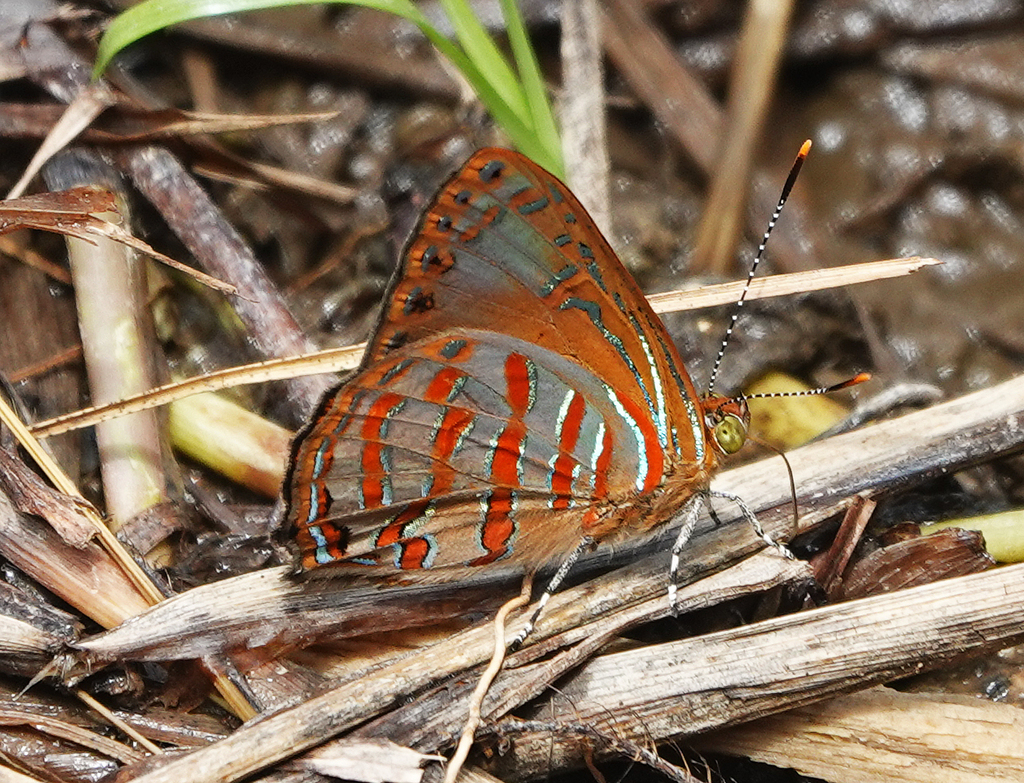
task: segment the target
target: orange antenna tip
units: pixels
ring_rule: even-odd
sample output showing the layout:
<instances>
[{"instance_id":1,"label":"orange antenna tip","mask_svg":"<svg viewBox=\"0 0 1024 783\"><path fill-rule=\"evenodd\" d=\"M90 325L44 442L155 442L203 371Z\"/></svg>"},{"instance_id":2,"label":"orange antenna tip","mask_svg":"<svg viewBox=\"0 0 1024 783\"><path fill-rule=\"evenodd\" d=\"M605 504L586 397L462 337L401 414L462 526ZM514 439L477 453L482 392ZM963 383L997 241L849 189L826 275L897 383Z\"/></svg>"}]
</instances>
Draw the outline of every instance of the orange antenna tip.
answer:
<instances>
[{"instance_id":1,"label":"orange antenna tip","mask_svg":"<svg viewBox=\"0 0 1024 783\"><path fill-rule=\"evenodd\" d=\"M861 372L841 385L845 388L865 382L871 379L871 374L867 372Z\"/></svg>"},{"instance_id":2,"label":"orange antenna tip","mask_svg":"<svg viewBox=\"0 0 1024 783\"><path fill-rule=\"evenodd\" d=\"M729 399L736 400L747 400L789 397L801 397L828 394L862 383L871 379L871 373L861 372L852 378L828 387L821 387L799 391L785 392L770 392L741 395Z\"/></svg>"},{"instance_id":3,"label":"orange antenna tip","mask_svg":"<svg viewBox=\"0 0 1024 783\"><path fill-rule=\"evenodd\" d=\"M862 372L847 380L829 387L824 390L824 393L829 393L848 388L852 386L860 384L871 379L871 374L867 372Z\"/></svg>"}]
</instances>

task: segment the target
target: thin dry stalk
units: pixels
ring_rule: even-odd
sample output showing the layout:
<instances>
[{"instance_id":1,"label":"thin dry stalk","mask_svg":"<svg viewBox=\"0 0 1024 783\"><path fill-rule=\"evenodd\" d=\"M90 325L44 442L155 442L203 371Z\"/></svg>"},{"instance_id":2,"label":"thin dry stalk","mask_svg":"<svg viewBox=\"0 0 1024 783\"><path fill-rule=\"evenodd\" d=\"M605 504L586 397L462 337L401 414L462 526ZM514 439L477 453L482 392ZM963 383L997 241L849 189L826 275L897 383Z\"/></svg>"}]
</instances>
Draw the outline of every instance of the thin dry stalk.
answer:
<instances>
[{"instance_id":1,"label":"thin dry stalk","mask_svg":"<svg viewBox=\"0 0 1024 783\"><path fill-rule=\"evenodd\" d=\"M102 405L145 391L157 384L155 349L148 313L145 261L124 245L99 237L91 242L68 237L68 257L74 281L79 325L92 399ZM115 531L140 512L166 500L165 451L156 412L141 412L96 426L107 513L110 525ZM58 188L97 184L98 177L113 181L114 175L90 155L54 159L47 172L47 180ZM121 199L120 212L101 216L113 223L129 219L125 201Z\"/></svg>"},{"instance_id":2,"label":"thin dry stalk","mask_svg":"<svg viewBox=\"0 0 1024 783\"><path fill-rule=\"evenodd\" d=\"M725 132L724 113L706 87L677 57L666 39L645 17L642 4L627 0L608 0L602 5L605 46L610 58L636 95L650 110L666 131L707 176L711 174L718 161L718 147L709 141L721 138ZM787 204L786 217L773 236L772 254L783 270L813 269L820 264L816 227L809 219L798 190ZM752 214L757 215L747 226L753 235L759 236L777 200L780 180L757 172L753 178Z\"/></svg>"},{"instance_id":3,"label":"thin dry stalk","mask_svg":"<svg viewBox=\"0 0 1024 783\"><path fill-rule=\"evenodd\" d=\"M725 131L719 138L717 165L698 230L691 263L695 273L726 274L732 261L741 230L755 150L786 42L793 5L792 0L749 0L734 62L725 121Z\"/></svg>"},{"instance_id":4,"label":"thin dry stalk","mask_svg":"<svg viewBox=\"0 0 1024 783\"><path fill-rule=\"evenodd\" d=\"M606 236L611 236L610 171L606 129L603 54L601 47L600 17L597 0L574 0L562 4L561 29L561 47L563 91L559 102L563 144L570 188L578 195L592 218Z\"/></svg>"},{"instance_id":5,"label":"thin dry stalk","mask_svg":"<svg viewBox=\"0 0 1024 783\"><path fill-rule=\"evenodd\" d=\"M235 310L248 329L252 346L267 358L296 355L312 351L314 347L302 332L283 299L248 245L227 221L219 208L174 155L161 146L144 146L118 152L113 155L116 165L131 177L139 190L153 205L202 266L218 278L234 285L238 293L232 299ZM23 48L24 60L32 66L27 75L59 100L71 103L88 84L89 66L55 33L38 24ZM330 383L327 379L307 377L287 381L290 397L302 416L312 410ZM67 66L59 70L45 67L56 58Z\"/></svg>"},{"instance_id":6,"label":"thin dry stalk","mask_svg":"<svg viewBox=\"0 0 1024 783\"><path fill-rule=\"evenodd\" d=\"M931 669L958 657L997 649L1024 639L1024 566L1013 566L770 620L741 628L594 658L554 696L536 705L536 715L548 720L581 722L629 740L662 742L818 701L829 696ZM545 735L518 738L513 749L503 756L498 775L512 779L533 778L548 769L578 766L581 762L579 743Z\"/></svg>"},{"instance_id":7,"label":"thin dry stalk","mask_svg":"<svg viewBox=\"0 0 1024 783\"><path fill-rule=\"evenodd\" d=\"M296 375L348 370L357 367L366 345L358 345L326 350L307 355L267 361L219 371L152 389L142 394L107 405L90 407L34 424L32 431L38 438L48 437L92 425L110 418L167 404L191 395L247 384L286 379ZM843 267L769 276L752 281L746 298L749 302L758 299L819 290L903 276L942 262L930 258L910 257L857 264ZM746 281L728 283L651 295L648 299L656 313L677 312L735 303Z\"/></svg>"}]
</instances>

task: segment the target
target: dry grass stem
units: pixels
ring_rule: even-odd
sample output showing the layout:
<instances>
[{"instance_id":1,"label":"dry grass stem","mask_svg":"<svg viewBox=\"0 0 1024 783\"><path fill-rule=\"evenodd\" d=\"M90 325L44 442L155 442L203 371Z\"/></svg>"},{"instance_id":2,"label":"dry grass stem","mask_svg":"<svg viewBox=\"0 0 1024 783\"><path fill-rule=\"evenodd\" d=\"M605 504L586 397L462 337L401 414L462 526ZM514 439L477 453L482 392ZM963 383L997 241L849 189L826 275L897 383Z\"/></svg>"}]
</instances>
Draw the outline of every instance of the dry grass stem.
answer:
<instances>
[{"instance_id":1,"label":"dry grass stem","mask_svg":"<svg viewBox=\"0 0 1024 783\"><path fill-rule=\"evenodd\" d=\"M164 385L105 406L95 406L36 423L31 430L38 437L48 437L92 425L110 418L164 405L190 395L248 384L291 378L301 374L315 374L350 370L359 365L366 344L321 351L305 355L273 360L212 372L202 376ZM908 275L925 267L942 263L934 259L913 257L871 262L830 269L775 275L754 280L746 297L750 300L821 290ZM656 313L677 312L734 303L746 282L739 281L653 295L648 297Z\"/></svg>"},{"instance_id":2,"label":"dry grass stem","mask_svg":"<svg viewBox=\"0 0 1024 783\"><path fill-rule=\"evenodd\" d=\"M567 181L572 191L576 193L597 225L606 236L611 236L610 173L606 123L603 54L601 47L601 20L597 0L578 0L561 4L561 51L563 88L559 103L560 122L562 129L562 145L568 174Z\"/></svg>"},{"instance_id":3,"label":"dry grass stem","mask_svg":"<svg viewBox=\"0 0 1024 783\"><path fill-rule=\"evenodd\" d=\"M697 273L726 274L734 260L735 249L741 233L755 150L769 101L773 93L777 71L786 42L793 5L792 0L749 0L734 61L725 120L725 131L719 138L717 161L698 231L691 263L692 269Z\"/></svg>"}]
</instances>

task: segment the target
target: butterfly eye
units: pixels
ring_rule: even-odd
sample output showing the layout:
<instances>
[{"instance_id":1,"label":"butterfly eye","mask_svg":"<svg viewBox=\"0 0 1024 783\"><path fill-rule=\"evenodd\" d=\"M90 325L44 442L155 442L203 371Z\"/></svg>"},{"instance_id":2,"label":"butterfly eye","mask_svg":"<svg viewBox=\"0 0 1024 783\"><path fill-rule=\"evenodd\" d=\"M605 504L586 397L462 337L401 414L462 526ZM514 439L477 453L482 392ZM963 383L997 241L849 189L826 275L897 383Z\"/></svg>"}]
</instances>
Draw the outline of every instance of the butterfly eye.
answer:
<instances>
[{"instance_id":1,"label":"butterfly eye","mask_svg":"<svg viewBox=\"0 0 1024 783\"><path fill-rule=\"evenodd\" d=\"M714 436L718 446L726 454L732 454L738 451L745 443L747 432L744 422L738 417L731 415L726 415L714 428Z\"/></svg>"}]
</instances>

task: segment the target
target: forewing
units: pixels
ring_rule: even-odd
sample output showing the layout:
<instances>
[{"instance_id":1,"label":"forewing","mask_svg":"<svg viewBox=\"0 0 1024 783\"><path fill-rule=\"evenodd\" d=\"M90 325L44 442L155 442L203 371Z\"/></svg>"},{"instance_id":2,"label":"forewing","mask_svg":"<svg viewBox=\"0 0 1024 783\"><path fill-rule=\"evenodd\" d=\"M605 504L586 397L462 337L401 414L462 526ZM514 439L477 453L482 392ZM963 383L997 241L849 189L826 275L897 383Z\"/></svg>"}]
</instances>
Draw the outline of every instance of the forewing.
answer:
<instances>
[{"instance_id":1,"label":"forewing","mask_svg":"<svg viewBox=\"0 0 1024 783\"><path fill-rule=\"evenodd\" d=\"M709 458L697 395L663 326L586 211L563 183L518 153L494 148L479 151L443 188L424 215L404 254L366 358L367 366L405 344L454 328L508 331L516 337L572 359L614 387L624 397L636 403L635 423L643 432L654 462L665 452L701 465Z\"/></svg>"}]
</instances>

